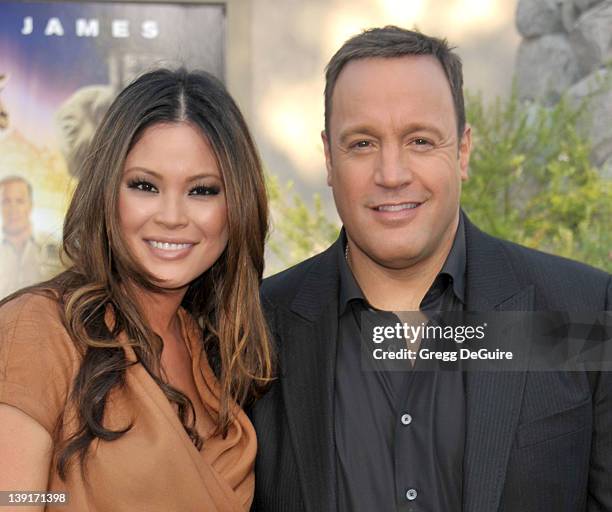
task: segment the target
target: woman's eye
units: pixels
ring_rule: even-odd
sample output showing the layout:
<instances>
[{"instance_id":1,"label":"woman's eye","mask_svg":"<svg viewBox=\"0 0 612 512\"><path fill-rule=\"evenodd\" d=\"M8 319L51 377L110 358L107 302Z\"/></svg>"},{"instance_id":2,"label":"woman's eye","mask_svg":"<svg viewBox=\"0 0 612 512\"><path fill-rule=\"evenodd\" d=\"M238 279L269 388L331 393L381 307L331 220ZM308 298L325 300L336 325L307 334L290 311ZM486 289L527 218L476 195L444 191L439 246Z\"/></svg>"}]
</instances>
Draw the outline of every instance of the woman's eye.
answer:
<instances>
[{"instance_id":1,"label":"woman's eye","mask_svg":"<svg viewBox=\"0 0 612 512\"><path fill-rule=\"evenodd\" d=\"M136 180L128 182L128 188L142 191L147 192L152 192L156 194L157 190L155 186L149 182L142 180Z\"/></svg>"},{"instance_id":2,"label":"woman's eye","mask_svg":"<svg viewBox=\"0 0 612 512\"><path fill-rule=\"evenodd\" d=\"M220 188L216 186L198 186L189 191L189 195L199 195L203 196L212 195L216 195L220 193Z\"/></svg>"}]
</instances>

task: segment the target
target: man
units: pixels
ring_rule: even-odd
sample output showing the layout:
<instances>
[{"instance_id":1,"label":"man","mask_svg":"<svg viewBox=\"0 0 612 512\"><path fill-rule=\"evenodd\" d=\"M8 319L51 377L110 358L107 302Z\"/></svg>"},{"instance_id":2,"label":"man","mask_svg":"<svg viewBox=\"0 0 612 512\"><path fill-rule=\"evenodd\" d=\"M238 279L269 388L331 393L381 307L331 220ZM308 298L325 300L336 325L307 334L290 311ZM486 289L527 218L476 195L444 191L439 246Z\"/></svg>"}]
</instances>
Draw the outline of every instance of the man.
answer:
<instances>
[{"instance_id":1,"label":"man","mask_svg":"<svg viewBox=\"0 0 612 512\"><path fill-rule=\"evenodd\" d=\"M47 236L34 236L31 220L32 206L32 186L26 179L19 176L10 176L0 180L0 199L2 223L2 238L0 242L0 299L21 288L49 278L60 269L58 246Z\"/></svg>"},{"instance_id":2,"label":"man","mask_svg":"<svg viewBox=\"0 0 612 512\"><path fill-rule=\"evenodd\" d=\"M328 250L264 282L262 298L279 351L279 378L252 410L259 441L255 508L263 512L460 511L475 512L612 510L612 378L604 372L406 372L363 371L359 354L361 313L365 311L601 311L611 309L612 281L608 274L571 261L547 255L493 238L479 231L459 209L461 185L467 179L472 133L464 118L461 62L444 41L394 27L370 30L347 41L333 57L326 70L324 145L328 178L344 228L339 239Z\"/></svg>"}]
</instances>

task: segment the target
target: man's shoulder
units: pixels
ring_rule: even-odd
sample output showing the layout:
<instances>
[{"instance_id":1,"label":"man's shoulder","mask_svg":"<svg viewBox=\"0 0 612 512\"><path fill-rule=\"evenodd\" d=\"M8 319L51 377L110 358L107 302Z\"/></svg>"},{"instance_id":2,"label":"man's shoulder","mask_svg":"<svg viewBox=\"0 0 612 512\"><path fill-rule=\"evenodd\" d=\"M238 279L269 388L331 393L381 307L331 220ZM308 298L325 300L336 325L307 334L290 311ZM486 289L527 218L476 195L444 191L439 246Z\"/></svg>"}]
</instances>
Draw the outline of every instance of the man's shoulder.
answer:
<instances>
[{"instance_id":1,"label":"man's shoulder","mask_svg":"<svg viewBox=\"0 0 612 512\"><path fill-rule=\"evenodd\" d=\"M581 262L527 247L509 241L497 239L501 245L512 263L515 271L520 274L527 274L535 278L545 278L555 276L563 276L570 281L575 280L585 280L589 282L606 281L610 279L610 274L602 270Z\"/></svg>"},{"instance_id":2,"label":"man's shoulder","mask_svg":"<svg viewBox=\"0 0 612 512\"><path fill-rule=\"evenodd\" d=\"M539 301L547 308L560 310L575 309L609 308L612 295L612 277L608 272L574 260L533 249L506 240L494 239L504 253L511 266L513 275L522 287L533 286Z\"/></svg>"},{"instance_id":3,"label":"man's shoulder","mask_svg":"<svg viewBox=\"0 0 612 512\"><path fill-rule=\"evenodd\" d=\"M321 260L324 253L320 253L263 280L261 289L263 294L270 300L281 298L286 301L288 293L295 294L311 268Z\"/></svg>"},{"instance_id":4,"label":"man's shoulder","mask_svg":"<svg viewBox=\"0 0 612 512\"><path fill-rule=\"evenodd\" d=\"M274 304L291 302L312 270L319 269L323 265L329 265L329 261L331 256L332 247L278 273L263 280L261 291L263 296L266 301Z\"/></svg>"},{"instance_id":5,"label":"man's shoulder","mask_svg":"<svg viewBox=\"0 0 612 512\"><path fill-rule=\"evenodd\" d=\"M474 259L473 264L480 264L499 258L502 254L511 265L513 273L522 281L526 280L530 281L555 277L562 277L567 280L584 280L588 282L608 282L611 276L608 272L574 260L548 253L493 236L482 231L470 221L468 217L464 215L466 230L466 243L468 251L468 259ZM473 267L473 271L481 270ZM496 264L500 262L492 261Z\"/></svg>"}]
</instances>

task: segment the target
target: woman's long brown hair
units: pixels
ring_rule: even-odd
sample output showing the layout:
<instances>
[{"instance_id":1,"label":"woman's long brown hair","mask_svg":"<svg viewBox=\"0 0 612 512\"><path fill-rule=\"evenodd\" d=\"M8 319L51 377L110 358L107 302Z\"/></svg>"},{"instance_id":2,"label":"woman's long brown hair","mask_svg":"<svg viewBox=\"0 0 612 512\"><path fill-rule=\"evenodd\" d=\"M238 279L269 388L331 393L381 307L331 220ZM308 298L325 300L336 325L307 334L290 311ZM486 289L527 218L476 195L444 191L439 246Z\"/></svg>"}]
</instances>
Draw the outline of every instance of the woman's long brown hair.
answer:
<instances>
[{"instance_id":1,"label":"woman's long brown hair","mask_svg":"<svg viewBox=\"0 0 612 512\"><path fill-rule=\"evenodd\" d=\"M63 248L70 261L70 268L49 282L20 291L48 294L58 301L62 321L83 358L70 395L78 413L79 427L77 432L57 447L56 462L59 474L64 479L73 456L79 457L83 469L89 445L95 440L113 441L129 431L131 424L118 431L108 430L103 423L105 406L110 393L124 384L126 371L131 364L141 364L175 406L181 422L198 450L203 443L195 428L195 414L190 399L163 380L159 369L163 342L147 323L128 284L155 293L164 293L131 255L121 233L118 216L118 194L126 156L146 128L158 123L189 123L200 130L214 150L225 186L228 217L228 245L210 269L190 284L182 304L204 328L203 345L219 379L221 392L216 433L226 435L237 405L242 406L262 392L273 376L274 359L259 299L259 288L264 268L264 246L268 225L267 199L261 163L245 122L237 106L218 80L204 72L158 70L143 75L120 93L108 110L91 143L64 222ZM117 338L124 332L137 355L137 363L129 363ZM104 320L109 309L115 321L110 327Z\"/></svg>"}]
</instances>

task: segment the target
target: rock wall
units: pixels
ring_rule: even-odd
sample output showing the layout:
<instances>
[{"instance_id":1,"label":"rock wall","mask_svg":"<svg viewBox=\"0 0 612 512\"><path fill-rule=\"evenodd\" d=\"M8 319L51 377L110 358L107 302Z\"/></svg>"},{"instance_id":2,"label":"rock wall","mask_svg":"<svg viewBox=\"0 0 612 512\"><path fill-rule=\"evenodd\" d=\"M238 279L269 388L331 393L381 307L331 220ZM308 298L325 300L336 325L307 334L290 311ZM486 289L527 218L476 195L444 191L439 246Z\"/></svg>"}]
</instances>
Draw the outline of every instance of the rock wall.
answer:
<instances>
[{"instance_id":1,"label":"rock wall","mask_svg":"<svg viewBox=\"0 0 612 512\"><path fill-rule=\"evenodd\" d=\"M516 15L516 27L523 38L517 54L516 73L518 92L521 99L536 101L548 106L554 105L565 92L572 104L579 105L588 96L590 111L582 130L591 140L593 145L592 158L594 164L603 168L603 173L612 177L612 0L519 0Z\"/></svg>"}]
</instances>

